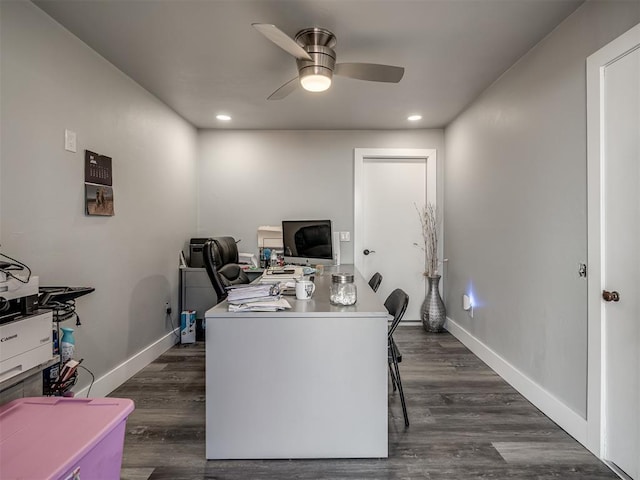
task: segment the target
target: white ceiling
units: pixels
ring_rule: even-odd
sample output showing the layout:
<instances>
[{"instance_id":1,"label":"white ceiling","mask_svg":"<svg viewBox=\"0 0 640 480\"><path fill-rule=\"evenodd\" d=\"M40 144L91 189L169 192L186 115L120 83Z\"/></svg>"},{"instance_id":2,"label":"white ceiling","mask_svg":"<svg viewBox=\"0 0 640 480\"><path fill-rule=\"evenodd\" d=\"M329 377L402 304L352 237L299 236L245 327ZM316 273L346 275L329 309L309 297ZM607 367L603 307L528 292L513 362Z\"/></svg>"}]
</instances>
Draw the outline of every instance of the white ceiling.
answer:
<instances>
[{"instance_id":1,"label":"white ceiling","mask_svg":"<svg viewBox=\"0 0 640 480\"><path fill-rule=\"evenodd\" d=\"M33 2L116 66L198 128L265 129L394 129L443 127L524 54L578 7L584 0L196 0L41 0ZM281 85L297 75L295 59L274 45L250 26L254 22L274 24L292 37L302 28L316 26L327 28L337 36L337 61L378 63L405 66L405 76L399 84L376 83L336 77L330 91L313 94L300 89L283 100L268 102L267 97ZM234 118L224 125L214 117L219 113L227 113ZM420 113L424 119L411 124L405 119L411 113Z\"/></svg>"}]
</instances>

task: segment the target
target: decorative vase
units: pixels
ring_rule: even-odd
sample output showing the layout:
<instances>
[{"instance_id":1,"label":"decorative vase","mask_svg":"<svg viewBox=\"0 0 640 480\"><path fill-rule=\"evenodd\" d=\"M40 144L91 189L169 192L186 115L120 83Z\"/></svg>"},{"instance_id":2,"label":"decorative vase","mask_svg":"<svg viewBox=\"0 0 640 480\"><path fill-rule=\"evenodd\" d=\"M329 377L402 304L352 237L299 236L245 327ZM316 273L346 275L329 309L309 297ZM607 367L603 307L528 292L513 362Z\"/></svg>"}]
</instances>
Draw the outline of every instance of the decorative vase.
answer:
<instances>
[{"instance_id":1,"label":"decorative vase","mask_svg":"<svg viewBox=\"0 0 640 480\"><path fill-rule=\"evenodd\" d=\"M75 347L75 339L73 335L74 329L66 327L60 327L63 333L62 337L60 341L61 363L64 365L67 361L73 358Z\"/></svg>"},{"instance_id":2,"label":"decorative vase","mask_svg":"<svg viewBox=\"0 0 640 480\"><path fill-rule=\"evenodd\" d=\"M440 275L428 276L428 293L421 307L420 314L424 329L428 332L433 333L442 332L446 317L446 311L444 303L440 295L439 290Z\"/></svg>"}]
</instances>

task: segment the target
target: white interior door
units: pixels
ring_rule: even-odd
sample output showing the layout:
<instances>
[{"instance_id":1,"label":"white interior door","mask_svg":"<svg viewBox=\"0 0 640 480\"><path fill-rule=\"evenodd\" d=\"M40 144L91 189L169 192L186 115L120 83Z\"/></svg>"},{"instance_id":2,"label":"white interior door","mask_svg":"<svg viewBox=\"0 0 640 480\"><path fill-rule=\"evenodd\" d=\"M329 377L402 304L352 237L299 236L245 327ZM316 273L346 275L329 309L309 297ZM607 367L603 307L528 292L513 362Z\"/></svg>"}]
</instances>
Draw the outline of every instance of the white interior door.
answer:
<instances>
[{"instance_id":1,"label":"white interior door","mask_svg":"<svg viewBox=\"0 0 640 480\"><path fill-rule=\"evenodd\" d=\"M421 228L416 207L421 208L427 201L436 202L436 175L435 152L431 150L356 149L355 188L356 197L355 201L354 256L356 267L367 279L377 271L384 277L377 294L384 300L396 288L402 288L409 296L410 301L404 317L404 321L416 321L420 319L419 311L426 294L426 284L424 276L424 252L413 243L422 244Z\"/></svg>"},{"instance_id":2,"label":"white interior door","mask_svg":"<svg viewBox=\"0 0 640 480\"><path fill-rule=\"evenodd\" d=\"M603 171L604 216L605 220L603 286L607 291L617 291L620 297L619 301L609 301L604 304L605 358L605 458L613 462L633 479L640 479L640 235L640 50L635 50L607 66L604 75L604 149L605 167Z\"/></svg>"},{"instance_id":3,"label":"white interior door","mask_svg":"<svg viewBox=\"0 0 640 480\"><path fill-rule=\"evenodd\" d=\"M640 24L591 56L587 63L588 107L589 245L589 340L588 423L589 447L615 468L635 480L640 480L640 153Z\"/></svg>"}]
</instances>

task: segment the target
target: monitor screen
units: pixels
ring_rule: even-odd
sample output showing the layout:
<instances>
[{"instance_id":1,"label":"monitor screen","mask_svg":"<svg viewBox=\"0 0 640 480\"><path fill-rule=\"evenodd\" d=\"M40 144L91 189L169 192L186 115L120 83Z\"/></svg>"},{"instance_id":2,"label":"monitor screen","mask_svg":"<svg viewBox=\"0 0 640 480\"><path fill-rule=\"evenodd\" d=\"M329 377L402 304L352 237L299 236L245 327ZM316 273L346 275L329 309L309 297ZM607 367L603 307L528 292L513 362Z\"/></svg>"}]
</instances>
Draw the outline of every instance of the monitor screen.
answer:
<instances>
[{"instance_id":1,"label":"monitor screen","mask_svg":"<svg viewBox=\"0 0 640 480\"><path fill-rule=\"evenodd\" d=\"M333 264L332 228L330 220L282 220L282 229L284 253L284 260L288 263L303 265L326 264Z\"/></svg>"}]
</instances>

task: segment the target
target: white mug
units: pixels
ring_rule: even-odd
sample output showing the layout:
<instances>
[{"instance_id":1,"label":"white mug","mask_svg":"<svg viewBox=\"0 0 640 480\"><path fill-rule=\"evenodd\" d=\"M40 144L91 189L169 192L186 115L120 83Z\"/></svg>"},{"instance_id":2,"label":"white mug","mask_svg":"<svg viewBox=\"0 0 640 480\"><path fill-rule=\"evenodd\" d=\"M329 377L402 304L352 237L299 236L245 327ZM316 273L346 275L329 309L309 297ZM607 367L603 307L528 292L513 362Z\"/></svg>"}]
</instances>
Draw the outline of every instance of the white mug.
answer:
<instances>
[{"instance_id":1,"label":"white mug","mask_svg":"<svg viewBox=\"0 0 640 480\"><path fill-rule=\"evenodd\" d=\"M303 300L310 299L315 290L315 285L312 281L308 280L300 280L296 282L296 299Z\"/></svg>"}]
</instances>

